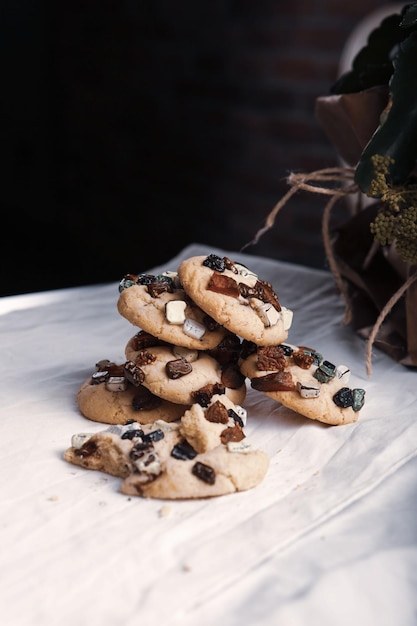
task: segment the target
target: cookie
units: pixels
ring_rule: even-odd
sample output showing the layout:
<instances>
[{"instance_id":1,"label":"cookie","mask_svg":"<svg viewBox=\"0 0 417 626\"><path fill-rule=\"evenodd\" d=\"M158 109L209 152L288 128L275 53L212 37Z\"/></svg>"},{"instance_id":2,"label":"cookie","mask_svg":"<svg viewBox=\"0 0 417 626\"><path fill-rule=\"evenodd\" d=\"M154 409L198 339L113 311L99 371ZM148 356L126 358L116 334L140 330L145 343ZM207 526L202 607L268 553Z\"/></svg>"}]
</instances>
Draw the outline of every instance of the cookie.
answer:
<instances>
[{"instance_id":1,"label":"cookie","mask_svg":"<svg viewBox=\"0 0 417 626\"><path fill-rule=\"evenodd\" d=\"M154 480L145 482L140 473L133 472L124 480L121 486L122 493L150 498L173 499L185 499L206 498L225 495L255 488L261 483L265 476L269 466L269 457L262 450L252 449L249 445L233 444L219 446L192 458L185 457L180 460L170 454L161 460L162 470Z\"/></svg>"},{"instance_id":2,"label":"cookie","mask_svg":"<svg viewBox=\"0 0 417 626\"><path fill-rule=\"evenodd\" d=\"M153 422L159 418L169 422L179 419L188 407L187 405L176 404L160 398L154 395L143 385L135 386L125 377L124 364L116 364L105 359L96 364L96 372L83 383L77 392L77 403L83 416L93 421L109 424L123 424L130 420L134 420L143 424Z\"/></svg>"},{"instance_id":3,"label":"cookie","mask_svg":"<svg viewBox=\"0 0 417 626\"><path fill-rule=\"evenodd\" d=\"M230 442L240 442L244 440L245 436L244 427L246 423L246 410L240 406L235 405L226 395L214 395L206 406L202 406L197 403L193 404L189 409L187 409L181 419L180 432L198 453L205 452L214 448L221 444L227 444Z\"/></svg>"},{"instance_id":4,"label":"cookie","mask_svg":"<svg viewBox=\"0 0 417 626\"><path fill-rule=\"evenodd\" d=\"M236 364L223 365L205 351L200 351L172 345L161 345L139 350L137 345L136 336L130 339L126 346L125 351L126 358L130 364L130 373L132 381L136 377L137 381L148 389L152 394L178 404L190 405L197 401L198 397L207 393L211 396L215 393L224 393L233 401L238 404L242 404L246 395L246 387L245 378Z\"/></svg>"},{"instance_id":5,"label":"cookie","mask_svg":"<svg viewBox=\"0 0 417 626\"><path fill-rule=\"evenodd\" d=\"M175 345L202 350L213 348L220 342L226 333L224 329L192 301L182 288L176 272L167 272L160 275L143 274L139 275L126 275L120 283L119 288L120 293L117 304L118 312L133 325L149 333L159 339Z\"/></svg>"},{"instance_id":6,"label":"cookie","mask_svg":"<svg viewBox=\"0 0 417 626\"><path fill-rule=\"evenodd\" d=\"M259 347L254 344L246 344L242 349L242 358L240 365L242 373L249 378L252 388L264 393L284 406L310 419L333 425L340 425L356 422L365 400L365 391L360 388L351 389L348 385L350 374L349 368L343 365L337 366L323 358L321 354L310 348L283 344L276 346Z\"/></svg>"},{"instance_id":7,"label":"cookie","mask_svg":"<svg viewBox=\"0 0 417 626\"><path fill-rule=\"evenodd\" d=\"M194 302L219 324L238 336L261 345L278 344L287 339L292 320L292 311L282 306L271 284L261 279L248 268L227 258L212 254L208 256L194 256L183 261L178 268L178 275L183 288Z\"/></svg>"},{"instance_id":8,"label":"cookie","mask_svg":"<svg viewBox=\"0 0 417 626\"><path fill-rule=\"evenodd\" d=\"M64 459L73 464L84 468L103 472L117 477L124 478L137 469L135 455L132 451L136 443L141 445L144 453L148 444L148 452L153 448L153 441L159 438L163 441L158 447L162 456L167 456L163 448L168 445L169 451L182 440L179 430L179 425L176 421L171 424L162 420L158 420L151 424L143 424L131 420L127 424L113 425L105 430L94 433L84 432L73 435L71 439L71 447L64 452ZM147 478L153 476L151 463L148 463Z\"/></svg>"},{"instance_id":9,"label":"cookie","mask_svg":"<svg viewBox=\"0 0 417 626\"><path fill-rule=\"evenodd\" d=\"M178 423L158 421L153 424L141 425L137 423L131 423L124 426L112 426L108 429L94 434L80 433L72 437L71 446L64 452L64 459L70 463L88 469L101 471L124 479L119 490L125 494L149 498L178 499L201 498L220 496L256 487L265 478L269 465L269 457L262 451L254 449L247 443L237 442L219 445L202 454L198 454L183 436Z\"/></svg>"}]
</instances>

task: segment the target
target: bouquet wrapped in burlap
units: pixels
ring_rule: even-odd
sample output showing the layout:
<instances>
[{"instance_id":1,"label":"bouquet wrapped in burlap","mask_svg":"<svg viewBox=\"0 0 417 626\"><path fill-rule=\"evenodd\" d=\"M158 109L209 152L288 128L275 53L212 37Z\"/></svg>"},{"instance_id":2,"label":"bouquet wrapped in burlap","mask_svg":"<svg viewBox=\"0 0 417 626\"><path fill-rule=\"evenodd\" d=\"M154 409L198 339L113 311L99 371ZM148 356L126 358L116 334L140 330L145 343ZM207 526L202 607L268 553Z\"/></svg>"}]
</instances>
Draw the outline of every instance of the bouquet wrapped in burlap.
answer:
<instances>
[{"instance_id":1,"label":"bouquet wrapped in burlap","mask_svg":"<svg viewBox=\"0 0 417 626\"><path fill-rule=\"evenodd\" d=\"M371 374L372 348L376 346L407 367L417 367L417 180L415 173L417 158L417 83L415 72L417 65L417 3L407 5L398 15L388 16L370 35L366 45L353 60L352 70L343 75L332 87L330 95L317 98L315 110L316 119L339 153L341 166L307 174L290 174L287 180L291 188L269 214L264 228L257 233L257 239L273 225L278 212L298 190L328 195L323 215L323 239L329 265L346 303L345 320L367 343L366 357L368 374ZM330 228L330 213L339 198L348 203L350 218L341 226Z\"/></svg>"}]
</instances>

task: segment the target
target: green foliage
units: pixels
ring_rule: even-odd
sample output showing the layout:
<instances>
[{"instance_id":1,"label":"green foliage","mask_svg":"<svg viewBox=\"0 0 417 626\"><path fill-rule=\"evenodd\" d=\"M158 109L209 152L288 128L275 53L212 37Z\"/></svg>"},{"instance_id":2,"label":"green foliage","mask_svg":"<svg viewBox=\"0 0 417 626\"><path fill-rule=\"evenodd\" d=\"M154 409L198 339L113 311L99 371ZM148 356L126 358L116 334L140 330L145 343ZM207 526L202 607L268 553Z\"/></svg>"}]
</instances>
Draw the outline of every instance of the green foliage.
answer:
<instances>
[{"instance_id":1,"label":"green foliage","mask_svg":"<svg viewBox=\"0 0 417 626\"><path fill-rule=\"evenodd\" d=\"M352 93L378 85L388 85L390 94L390 102L379 125L364 150L355 170L355 180L363 192L367 193L374 177L373 156L377 155L390 157L389 168L387 175L393 185L404 184L416 166L417 158L417 83L415 71L417 66L417 2L404 6L400 14L387 17L381 23L370 35L366 46L359 51L352 63L352 70L343 75L332 87L332 93Z\"/></svg>"}]
</instances>

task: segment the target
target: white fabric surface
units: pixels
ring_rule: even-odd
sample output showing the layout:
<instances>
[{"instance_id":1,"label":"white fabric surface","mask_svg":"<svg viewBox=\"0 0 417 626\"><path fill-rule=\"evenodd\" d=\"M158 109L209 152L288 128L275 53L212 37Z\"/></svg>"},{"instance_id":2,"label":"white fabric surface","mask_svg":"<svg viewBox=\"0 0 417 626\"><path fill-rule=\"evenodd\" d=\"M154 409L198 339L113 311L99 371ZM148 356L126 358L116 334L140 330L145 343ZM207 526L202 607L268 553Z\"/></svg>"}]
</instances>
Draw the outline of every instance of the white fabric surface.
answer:
<instances>
[{"instance_id":1,"label":"white fabric surface","mask_svg":"<svg viewBox=\"0 0 417 626\"><path fill-rule=\"evenodd\" d=\"M175 269L183 257L214 252L244 262L275 287L281 303L295 312L289 342L312 346L332 362L351 366L351 386L366 388L366 402L357 424L331 427L302 418L251 389L247 398L249 440L270 454L271 466L263 483L254 490L208 500L169 502L128 497L119 493L119 479L70 465L61 458L75 432L102 430L102 426L80 416L76 404L76 391L100 358L123 360L125 343L137 330L117 313L118 285L112 284L0 299L0 341L2 365L0 384L0 621L7 626L123 626L163 624L308 626L416 626L417 617L417 373L398 364L381 352L374 351L372 378L366 376L364 342L342 323L343 303L330 273L194 244L159 268L125 268L130 271Z\"/></svg>"}]
</instances>

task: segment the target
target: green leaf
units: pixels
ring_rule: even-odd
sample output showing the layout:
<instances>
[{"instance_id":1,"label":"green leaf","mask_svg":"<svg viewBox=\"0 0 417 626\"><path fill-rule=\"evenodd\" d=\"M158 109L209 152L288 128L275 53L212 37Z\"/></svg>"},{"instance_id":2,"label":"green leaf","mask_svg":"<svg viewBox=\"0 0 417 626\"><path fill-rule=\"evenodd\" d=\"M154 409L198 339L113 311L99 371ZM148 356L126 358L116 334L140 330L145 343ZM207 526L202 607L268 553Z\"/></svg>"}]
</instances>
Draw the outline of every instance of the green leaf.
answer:
<instances>
[{"instance_id":1,"label":"green leaf","mask_svg":"<svg viewBox=\"0 0 417 626\"><path fill-rule=\"evenodd\" d=\"M388 170L391 184L403 184L416 166L417 152L417 82L416 78L417 56L417 31L412 31L407 38L401 43L395 64L395 69L389 84L392 100L392 104L383 122L374 133L364 150L355 171L355 180L364 193L368 191L370 183L374 177L374 172L371 159L373 155L390 156L395 161Z\"/></svg>"},{"instance_id":2,"label":"green leaf","mask_svg":"<svg viewBox=\"0 0 417 626\"><path fill-rule=\"evenodd\" d=\"M395 14L385 18L377 28L372 31L368 38L367 44L359 51L353 60L351 70L340 77L333 85L330 91L334 94L350 93L364 90L374 86L388 84L393 71L392 52L398 44L408 36L410 32L400 28L401 14Z\"/></svg>"}]
</instances>

